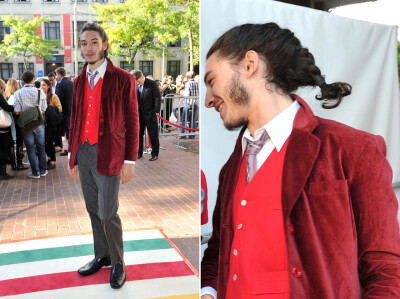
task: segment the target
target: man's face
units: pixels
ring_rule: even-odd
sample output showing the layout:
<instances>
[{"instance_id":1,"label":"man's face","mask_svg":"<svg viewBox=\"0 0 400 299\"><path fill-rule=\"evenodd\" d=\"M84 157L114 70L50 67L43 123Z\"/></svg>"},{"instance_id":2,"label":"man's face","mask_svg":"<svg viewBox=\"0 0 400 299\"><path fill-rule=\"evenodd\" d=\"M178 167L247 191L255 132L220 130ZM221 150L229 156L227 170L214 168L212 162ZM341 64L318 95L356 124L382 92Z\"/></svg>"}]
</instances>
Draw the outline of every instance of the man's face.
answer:
<instances>
[{"instance_id":1,"label":"man's face","mask_svg":"<svg viewBox=\"0 0 400 299\"><path fill-rule=\"evenodd\" d=\"M81 48L82 55L86 61L90 64L94 64L100 60L104 58L104 52L108 46L108 42L103 42L100 35L97 31L86 31L82 33L80 38Z\"/></svg>"},{"instance_id":2,"label":"man's face","mask_svg":"<svg viewBox=\"0 0 400 299\"><path fill-rule=\"evenodd\" d=\"M52 86L54 86L56 83L57 82L55 77L49 77L49 81L50 81Z\"/></svg>"},{"instance_id":3,"label":"man's face","mask_svg":"<svg viewBox=\"0 0 400 299\"><path fill-rule=\"evenodd\" d=\"M141 78L136 79L136 83L139 85L143 85L145 78L144 76L139 77Z\"/></svg>"},{"instance_id":4,"label":"man's face","mask_svg":"<svg viewBox=\"0 0 400 299\"><path fill-rule=\"evenodd\" d=\"M219 112L226 128L232 130L246 125L248 121L249 99L249 94L245 86L241 82L241 75L238 67L237 69L226 60L218 58L215 52L206 62L205 77L204 79L207 87L205 106L209 108L214 107L217 112Z\"/></svg>"}]
</instances>

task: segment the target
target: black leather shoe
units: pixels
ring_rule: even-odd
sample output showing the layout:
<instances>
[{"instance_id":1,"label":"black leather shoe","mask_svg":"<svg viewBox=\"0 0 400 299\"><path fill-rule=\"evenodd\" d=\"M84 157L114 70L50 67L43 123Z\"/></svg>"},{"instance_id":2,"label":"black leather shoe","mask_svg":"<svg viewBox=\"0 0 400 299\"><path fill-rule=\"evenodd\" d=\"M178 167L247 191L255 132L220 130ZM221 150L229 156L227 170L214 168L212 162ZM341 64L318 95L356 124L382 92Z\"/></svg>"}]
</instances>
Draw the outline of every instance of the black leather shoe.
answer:
<instances>
[{"instance_id":1,"label":"black leather shoe","mask_svg":"<svg viewBox=\"0 0 400 299\"><path fill-rule=\"evenodd\" d=\"M79 269L78 272L81 276L87 276L95 273L103 267L106 266L110 266L111 264L111 262L110 257L106 257L102 258L95 258L84 266Z\"/></svg>"},{"instance_id":2,"label":"black leather shoe","mask_svg":"<svg viewBox=\"0 0 400 299\"><path fill-rule=\"evenodd\" d=\"M68 156L68 152L69 151L65 150L59 154L61 155L59 156Z\"/></svg>"},{"instance_id":3,"label":"black leather shoe","mask_svg":"<svg viewBox=\"0 0 400 299\"><path fill-rule=\"evenodd\" d=\"M124 284L126 280L125 268L123 262L120 262L113 266L112 267L110 278L110 285L112 288L117 289L121 288Z\"/></svg>"},{"instance_id":4,"label":"black leather shoe","mask_svg":"<svg viewBox=\"0 0 400 299\"><path fill-rule=\"evenodd\" d=\"M158 159L158 157L153 155L149 160L150 161L154 161Z\"/></svg>"}]
</instances>

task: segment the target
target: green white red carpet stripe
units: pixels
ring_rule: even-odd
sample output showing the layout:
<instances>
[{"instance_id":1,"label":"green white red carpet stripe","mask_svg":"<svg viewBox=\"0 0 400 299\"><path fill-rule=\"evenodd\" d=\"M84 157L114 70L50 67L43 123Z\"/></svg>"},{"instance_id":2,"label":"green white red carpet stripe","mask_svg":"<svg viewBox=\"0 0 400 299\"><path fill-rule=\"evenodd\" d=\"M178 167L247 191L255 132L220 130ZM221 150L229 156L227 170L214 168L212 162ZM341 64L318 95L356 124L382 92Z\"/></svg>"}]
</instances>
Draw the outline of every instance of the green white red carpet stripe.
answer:
<instances>
[{"instance_id":1,"label":"green white red carpet stripe","mask_svg":"<svg viewBox=\"0 0 400 299\"><path fill-rule=\"evenodd\" d=\"M12 298L84 298L167 298L175 296L179 298L192 298L198 294L199 279L183 257L177 252L172 244L157 230L124 232L125 259L127 278L127 282L121 290L112 290L109 285L110 267L101 269L98 273L87 277L82 277L77 274L76 270L93 258L92 235L62 237L28 241L0 245L0 296L6 296Z\"/></svg>"}]
</instances>

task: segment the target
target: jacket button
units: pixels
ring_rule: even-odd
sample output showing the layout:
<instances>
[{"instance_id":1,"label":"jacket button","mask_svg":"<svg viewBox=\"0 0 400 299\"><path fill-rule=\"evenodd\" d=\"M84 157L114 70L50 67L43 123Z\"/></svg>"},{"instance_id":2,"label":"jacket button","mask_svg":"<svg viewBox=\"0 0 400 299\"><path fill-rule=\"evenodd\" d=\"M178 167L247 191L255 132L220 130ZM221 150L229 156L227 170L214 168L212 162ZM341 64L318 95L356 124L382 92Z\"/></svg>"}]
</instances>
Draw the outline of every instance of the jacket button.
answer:
<instances>
[{"instance_id":1,"label":"jacket button","mask_svg":"<svg viewBox=\"0 0 400 299\"><path fill-rule=\"evenodd\" d=\"M238 251L235 249L234 248L233 253L236 257L238 255Z\"/></svg>"},{"instance_id":2,"label":"jacket button","mask_svg":"<svg viewBox=\"0 0 400 299\"><path fill-rule=\"evenodd\" d=\"M103 132L99 132L99 136L102 136L103 134Z\"/></svg>"},{"instance_id":3,"label":"jacket button","mask_svg":"<svg viewBox=\"0 0 400 299\"><path fill-rule=\"evenodd\" d=\"M246 206L247 205L247 201L246 200L242 200L241 203L242 206Z\"/></svg>"},{"instance_id":4,"label":"jacket button","mask_svg":"<svg viewBox=\"0 0 400 299\"><path fill-rule=\"evenodd\" d=\"M238 229L242 229L243 225L241 224L239 224L238 227Z\"/></svg>"},{"instance_id":5,"label":"jacket button","mask_svg":"<svg viewBox=\"0 0 400 299\"><path fill-rule=\"evenodd\" d=\"M287 228L290 235L291 233L293 236L294 232L294 228L293 224L289 224Z\"/></svg>"},{"instance_id":6,"label":"jacket button","mask_svg":"<svg viewBox=\"0 0 400 299\"><path fill-rule=\"evenodd\" d=\"M302 273L300 268L298 267L293 267L291 272L294 277L299 278L302 276Z\"/></svg>"},{"instance_id":7,"label":"jacket button","mask_svg":"<svg viewBox=\"0 0 400 299\"><path fill-rule=\"evenodd\" d=\"M237 275L235 273L233 276L233 280L236 281L237 279Z\"/></svg>"}]
</instances>

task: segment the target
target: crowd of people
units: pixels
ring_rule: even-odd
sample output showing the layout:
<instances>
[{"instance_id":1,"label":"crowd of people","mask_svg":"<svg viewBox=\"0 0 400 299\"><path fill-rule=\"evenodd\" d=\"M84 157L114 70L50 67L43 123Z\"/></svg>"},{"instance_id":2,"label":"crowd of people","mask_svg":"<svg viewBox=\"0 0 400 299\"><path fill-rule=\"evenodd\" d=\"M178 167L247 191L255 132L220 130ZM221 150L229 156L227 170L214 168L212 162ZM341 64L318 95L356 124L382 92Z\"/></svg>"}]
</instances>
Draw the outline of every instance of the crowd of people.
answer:
<instances>
[{"instance_id":1,"label":"crowd of people","mask_svg":"<svg viewBox=\"0 0 400 299\"><path fill-rule=\"evenodd\" d=\"M29 169L23 162L24 156L24 143L31 170L27 177L37 179L47 175L48 170L56 168L56 153L60 152L61 157L68 155L67 149L63 149L62 136L68 140L73 88L73 79L66 76L66 70L62 67L58 67L55 72L50 72L45 79L35 80L34 73L27 71L23 73L20 80L9 78L6 83L0 79L0 108L9 113L12 119L11 127L0 128L0 180L11 179L15 175L7 173L7 164L10 164L13 171L19 171ZM199 93L199 75L195 76L194 71L187 72L184 78L181 74L175 79L169 75L164 76L162 81L156 80L149 74L145 79L141 70L130 72L136 77L140 117L140 135L142 139L146 127L150 137L152 153L150 161L157 161L159 150L157 114L161 114L167 121L172 121L171 116L184 127L196 128L198 116L198 105L194 99L187 99L178 103L172 99L172 95L197 97ZM40 109L45 117L45 123L30 133L23 135L18 125L19 113L39 104ZM142 157L143 151L143 140L139 149L138 159ZM165 131L170 132L172 128L170 124L166 123ZM142 84L144 88L144 99L140 90ZM152 90L151 93L146 94L147 90ZM186 132L183 128L180 133ZM188 137L194 138L195 134ZM139 78L143 76L143 82ZM187 136L181 136L184 140Z\"/></svg>"},{"instance_id":2,"label":"crowd of people","mask_svg":"<svg viewBox=\"0 0 400 299\"><path fill-rule=\"evenodd\" d=\"M56 167L56 151L62 151L62 137L65 135L68 140L68 133L70 113L72 100L73 82L66 75L66 70L62 67L56 68L56 74L49 72L48 77L36 82L34 72L26 71L22 74L20 82L10 77L6 83L0 79L0 107L11 114L12 124L8 127L0 128L0 180L11 179L14 175L7 173L7 162L10 164L13 171L20 171L29 168L23 164L24 153L23 148L24 144L31 169L31 172L26 176L33 179L38 179L47 175L48 171ZM29 133L23 134L18 124L19 114L34 106L38 106L45 119L44 123ZM60 155L66 155L68 150L64 150Z\"/></svg>"},{"instance_id":3,"label":"crowd of people","mask_svg":"<svg viewBox=\"0 0 400 299\"><path fill-rule=\"evenodd\" d=\"M175 101L166 99L174 95L178 95L188 97L199 97L199 75L194 75L196 74L192 71L187 72L185 77L178 75L175 82L173 76L167 75L163 78L162 82L156 81L164 99L164 118L170 121L171 115L176 118L182 127L196 128L196 125L198 117L198 105L195 98L189 98ZM167 132L171 131L171 126L167 123L165 129ZM185 129L181 128L181 133L186 133ZM196 135L189 135L189 138L193 139ZM181 139L186 139L186 136L180 136Z\"/></svg>"}]
</instances>

